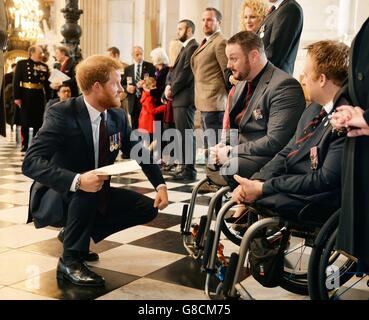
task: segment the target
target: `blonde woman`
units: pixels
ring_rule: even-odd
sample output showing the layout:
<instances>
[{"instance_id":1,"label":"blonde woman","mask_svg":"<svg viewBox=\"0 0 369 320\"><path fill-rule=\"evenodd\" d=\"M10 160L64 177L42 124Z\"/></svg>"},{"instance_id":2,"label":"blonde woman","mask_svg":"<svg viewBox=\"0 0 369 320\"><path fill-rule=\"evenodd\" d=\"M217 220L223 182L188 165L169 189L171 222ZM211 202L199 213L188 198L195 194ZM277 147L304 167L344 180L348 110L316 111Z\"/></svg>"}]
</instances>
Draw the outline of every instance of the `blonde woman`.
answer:
<instances>
[{"instance_id":1,"label":"blonde woman","mask_svg":"<svg viewBox=\"0 0 369 320\"><path fill-rule=\"evenodd\" d=\"M246 0L241 4L240 17L240 27L241 31L250 31L255 32L258 30L267 14L268 6L264 0Z\"/></svg>"}]
</instances>

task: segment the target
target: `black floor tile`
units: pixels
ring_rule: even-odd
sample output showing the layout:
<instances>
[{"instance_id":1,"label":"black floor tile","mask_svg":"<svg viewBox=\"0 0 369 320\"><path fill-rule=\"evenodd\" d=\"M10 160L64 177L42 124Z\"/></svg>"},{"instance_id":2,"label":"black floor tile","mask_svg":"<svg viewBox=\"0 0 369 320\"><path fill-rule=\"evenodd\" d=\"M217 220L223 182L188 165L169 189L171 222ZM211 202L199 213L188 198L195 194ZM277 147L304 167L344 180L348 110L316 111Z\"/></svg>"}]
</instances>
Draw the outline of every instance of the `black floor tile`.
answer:
<instances>
[{"instance_id":1,"label":"black floor tile","mask_svg":"<svg viewBox=\"0 0 369 320\"><path fill-rule=\"evenodd\" d=\"M192 257L186 257L165 267L144 277L149 278L156 280L172 283L201 290L204 290L205 285L206 273L201 271L201 261L193 259ZM215 277L212 277L210 283L210 290L214 292L219 282Z\"/></svg>"},{"instance_id":2,"label":"black floor tile","mask_svg":"<svg viewBox=\"0 0 369 320\"><path fill-rule=\"evenodd\" d=\"M194 187L195 186L189 185L185 185L178 187L177 187L169 190L172 191L183 192L188 193L192 193L192 191Z\"/></svg>"},{"instance_id":3,"label":"black floor tile","mask_svg":"<svg viewBox=\"0 0 369 320\"><path fill-rule=\"evenodd\" d=\"M159 213L157 217L152 221L145 225L147 226L159 228L164 229L170 228L181 223L181 217L179 216L171 215L169 214Z\"/></svg>"},{"instance_id":4,"label":"black floor tile","mask_svg":"<svg viewBox=\"0 0 369 320\"><path fill-rule=\"evenodd\" d=\"M211 198L210 196L198 196L195 203L199 205L208 206L210 204ZM190 198L189 200L183 201L183 203L190 203Z\"/></svg>"},{"instance_id":5,"label":"black floor tile","mask_svg":"<svg viewBox=\"0 0 369 320\"><path fill-rule=\"evenodd\" d=\"M62 255L63 247L61 243L55 238L54 238L29 245L21 248L24 251L40 253L56 257L60 257ZM121 246L123 244L115 242L105 240L95 245L91 240L90 246L90 250L97 253L101 253L108 250Z\"/></svg>"},{"instance_id":6,"label":"black floor tile","mask_svg":"<svg viewBox=\"0 0 369 320\"><path fill-rule=\"evenodd\" d=\"M165 230L154 234L137 240L128 244L138 246L170 252L180 254L187 255L187 252L183 245L181 233L177 232Z\"/></svg>"},{"instance_id":7,"label":"black floor tile","mask_svg":"<svg viewBox=\"0 0 369 320\"><path fill-rule=\"evenodd\" d=\"M38 285L30 286L32 279L26 281L21 283L21 289L39 295L52 298L66 300L93 300L138 279L139 277L109 270L92 267L90 269L105 278L106 284L102 287L83 287L74 285L67 281L61 281L56 279L56 270L49 271L40 275L39 279L37 279Z\"/></svg>"}]
</instances>

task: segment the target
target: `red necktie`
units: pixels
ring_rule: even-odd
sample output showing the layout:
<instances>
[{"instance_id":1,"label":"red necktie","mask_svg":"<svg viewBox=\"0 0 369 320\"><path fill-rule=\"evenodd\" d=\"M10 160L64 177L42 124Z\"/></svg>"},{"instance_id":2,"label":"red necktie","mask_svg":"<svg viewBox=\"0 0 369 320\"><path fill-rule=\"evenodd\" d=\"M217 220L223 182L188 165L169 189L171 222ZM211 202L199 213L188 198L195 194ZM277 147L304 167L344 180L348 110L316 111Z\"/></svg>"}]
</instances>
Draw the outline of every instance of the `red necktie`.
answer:
<instances>
[{"instance_id":1,"label":"red necktie","mask_svg":"<svg viewBox=\"0 0 369 320\"><path fill-rule=\"evenodd\" d=\"M289 153L287 157L290 158L294 157L299 151L304 144L314 133L316 129L322 121L327 115L327 113L324 108L323 108L317 116L316 116L305 126L304 131L302 136L296 140L296 144L298 149L293 151Z\"/></svg>"},{"instance_id":2,"label":"red necktie","mask_svg":"<svg viewBox=\"0 0 369 320\"><path fill-rule=\"evenodd\" d=\"M240 126L240 123L247 109L253 93L252 83L251 82L247 82L247 92L245 100L245 104L243 109L235 118L235 124L238 126Z\"/></svg>"},{"instance_id":3,"label":"red necktie","mask_svg":"<svg viewBox=\"0 0 369 320\"><path fill-rule=\"evenodd\" d=\"M200 45L200 48L204 46L206 44L207 40L208 39L204 38Z\"/></svg>"}]
</instances>

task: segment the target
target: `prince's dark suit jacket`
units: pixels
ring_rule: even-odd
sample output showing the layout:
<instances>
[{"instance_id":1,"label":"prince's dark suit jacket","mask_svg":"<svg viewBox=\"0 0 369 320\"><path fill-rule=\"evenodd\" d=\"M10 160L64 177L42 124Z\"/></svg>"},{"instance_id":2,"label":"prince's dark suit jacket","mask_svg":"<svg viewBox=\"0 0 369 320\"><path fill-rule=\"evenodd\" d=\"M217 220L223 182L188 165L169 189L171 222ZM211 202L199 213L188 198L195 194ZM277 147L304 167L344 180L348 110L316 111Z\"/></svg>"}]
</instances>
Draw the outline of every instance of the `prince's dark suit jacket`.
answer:
<instances>
[{"instance_id":1,"label":"prince's dark suit jacket","mask_svg":"<svg viewBox=\"0 0 369 320\"><path fill-rule=\"evenodd\" d=\"M262 38L268 60L272 62L276 66L288 73L292 75L299 45L301 35L303 26L303 12L301 6L294 0L284 0L280 6L266 17L257 33Z\"/></svg>"},{"instance_id":2,"label":"prince's dark suit jacket","mask_svg":"<svg viewBox=\"0 0 369 320\"><path fill-rule=\"evenodd\" d=\"M63 195L68 194L76 173L83 173L95 169L95 161L92 131L90 117L82 96L51 106L47 110L43 126L34 139L32 145L26 154L22 168L25 175L35 180L31 188L29 212L34 218L35 226L39 228L49 225L62 227L64 210ZM108 109L107 122L108 137L121 132L121 151L128 156L135 143L130 141L131 129L128 123L126 114L121 108ZM158 165L140 164L145 174L155 188L164 181ZM109 159L109 164L113 164L120 150L110 152Z\"/></svg>"},{"instance_id":3,"label":"prince's dark suit jacket","mask_svg":"<svg viewBox=\"0 0 369 320\"><path fill-rule=\"evenodd\" d=\"M341 160L343 152L343 147L345 138L334 133L327 116L315 130L313 135L304 143L297 154L292 157L287 156L293 151L298 150L296 140L304 136L304 129L311 120L320 113L322 107L317 104L312 104L306 110L299 121L296 133L284 149L280 152L267 164L257 173L252 176L252 179L265 181L263 187L263 197L257 203L283 215L296 215L307 203L313 203L338 208L340 204L341 172ZM310 157L310 152L313 147L317 147L318 157L317 168L312 167L312 163ZM341 96L335 103L335 107L346 104L348 100L343 96Z\"/></svg>"}]
</instances>

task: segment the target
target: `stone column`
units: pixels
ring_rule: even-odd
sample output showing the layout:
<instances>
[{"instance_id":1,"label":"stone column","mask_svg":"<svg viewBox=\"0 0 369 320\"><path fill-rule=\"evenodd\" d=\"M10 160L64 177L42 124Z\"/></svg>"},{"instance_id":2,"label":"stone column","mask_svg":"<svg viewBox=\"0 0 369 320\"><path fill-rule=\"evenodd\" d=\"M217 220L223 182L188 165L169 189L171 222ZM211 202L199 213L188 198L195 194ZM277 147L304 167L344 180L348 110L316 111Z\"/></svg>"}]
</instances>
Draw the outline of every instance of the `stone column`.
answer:
<instances>
[{"instance_id":1,"label":"stone column","mask_svg":"<svg viewBox=\"0 0 369 320\"><path fill-rule=\"evenodd\" d=\"M78 0L66 0L65 7L61 11L64 15L66 22L61 29L61 33L64 38L62 43L70 48L72 58L77 62L82 59L81 50L79 46L80 42L80 38L82 34L82 30L78 23L79 18L83 11L78 8Z\"/></svg>"},{"instance_id":2,"label":"stone column","mask_svg":"<svg viewBox=\"0 0 369 320\"><path fill-rule=\"evenodd\" d=\"M84 13L81 18L81 25L83 32L81 39L81 48L83 51L83 57L85 58L91 55L98 54L105 54L107 47L107 43L108 35L107 37L108 16L107 12L108 5L107 0L80 0L80 6ZM116 32L120 32L117 29Z\"/></svg>"}]
</instances>

